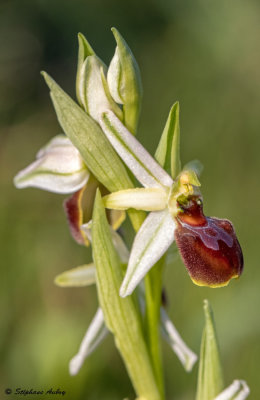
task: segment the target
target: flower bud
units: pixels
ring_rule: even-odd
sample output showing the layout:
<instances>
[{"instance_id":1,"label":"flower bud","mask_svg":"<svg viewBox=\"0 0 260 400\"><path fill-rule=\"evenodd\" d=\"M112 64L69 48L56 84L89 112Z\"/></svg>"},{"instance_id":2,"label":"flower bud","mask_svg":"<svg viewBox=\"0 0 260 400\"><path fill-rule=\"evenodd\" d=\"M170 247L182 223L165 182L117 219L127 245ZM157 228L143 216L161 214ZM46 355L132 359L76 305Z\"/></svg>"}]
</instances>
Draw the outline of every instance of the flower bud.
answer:
<instances>
[{"instance_id":1,"label":"flower bud","mask_svg":"<svg viewBox=\"0 0 260 400\"><path fill-rule=\"evenodd\" d=\"M48 144L37 153L36 160L26 168L19 172L14 179L15 187L20 188L35 187L52 192L64 194L76 192L85 185L89 178L89 172L81 157L79 152L65 135L58 135L51 140Z\"/></svg>"},{"instance_id":2,"label":"flower bud","mask_svg":"<svg viewBox=\"0 0 260 400\"><path fill-rule=\"evenodd\" d=\"M114 100L118 103L123 105L124 122L125 126L129 129L132 134L135 134L138 122L140 111L142 96L142 86L139 68L135 59L130 49L125 41L118 31L114 28L111 28L117 44L115 52L108 69L107 79L110 92Z\"/></svg>"},{"instance_id":3,"label":"flower bud","mask_svg":"<svg viewBox=\"0 0 260 400\"><path fill-rule=\"evenodd\" d=\"M88 56L82 65L81 69L81 73L78 82L80 99L86 112L94 119L98 122L101 114L105 111L110 110L114 112L118 117L122 119L122 112L111 96L109 91L108 86L105 75L106 68L102 61L95 55L91 55L93 56Z\"/></svg>"},{"instance_id":4,"label":"flower bud","mask_svg":"<svg viewBox=\"0 0 260 400\"><path fill-rule=\"evenodd\" d=\"M180 210L176 218L177 225L175 233L175 239L184 263L193 282L200 286L219 287L227 285L231 279L239 277L243 269L243 258L242 251L231 222L227 220L209 217L205 217L203 213L202 201L199 196L191 196L187 198L185 203L179 204Z\"/></svg>"}]
</instances>

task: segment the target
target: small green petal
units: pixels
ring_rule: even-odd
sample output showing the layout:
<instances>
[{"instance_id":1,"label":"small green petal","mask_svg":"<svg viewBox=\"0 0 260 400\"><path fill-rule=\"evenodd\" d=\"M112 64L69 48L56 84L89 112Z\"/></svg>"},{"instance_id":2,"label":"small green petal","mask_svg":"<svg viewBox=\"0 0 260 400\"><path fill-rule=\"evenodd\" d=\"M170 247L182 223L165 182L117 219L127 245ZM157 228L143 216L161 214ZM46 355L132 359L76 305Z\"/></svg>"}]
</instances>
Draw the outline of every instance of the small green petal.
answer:
<instances>
[{"instance_id":1,"label":"small green petal","mask_svg":"<svg viewBox=\"0 0 260 400\"><path fill-rule=\"evenodd\" d=\"M174 178L178 175L181 170L180 151L180 139L179 116L179 103L175 102L171 109L164 129L158 146L155 154L155 158L164 169Z\"/></svg>"}]
</instances>

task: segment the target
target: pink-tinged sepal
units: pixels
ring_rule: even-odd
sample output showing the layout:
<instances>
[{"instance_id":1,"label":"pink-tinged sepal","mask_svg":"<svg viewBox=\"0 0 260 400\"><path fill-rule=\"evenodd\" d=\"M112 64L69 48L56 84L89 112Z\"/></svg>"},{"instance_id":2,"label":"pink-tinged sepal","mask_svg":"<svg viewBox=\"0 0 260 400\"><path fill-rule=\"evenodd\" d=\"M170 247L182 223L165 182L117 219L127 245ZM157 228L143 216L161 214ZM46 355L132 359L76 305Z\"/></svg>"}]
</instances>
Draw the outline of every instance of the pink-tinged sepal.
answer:
<instances>
[{"instance_id":1,"label":"pink-tinged sepal","mask_svg":"<svg viewBox=\"0 0 260 400\"><path fill-rule=\"evenodd\" d=\"M177 245L184 263L193 282L200 286L219 287L227 285L232 278L236 278L241 275L243 268L243 254L232 224L230 221L211 217L205 217L203 213L202 202L198 196L190 196L184 204L180 204L180 213L176 216L177 225L175 233L175 237Z\"/></svg>"}]
</instances>

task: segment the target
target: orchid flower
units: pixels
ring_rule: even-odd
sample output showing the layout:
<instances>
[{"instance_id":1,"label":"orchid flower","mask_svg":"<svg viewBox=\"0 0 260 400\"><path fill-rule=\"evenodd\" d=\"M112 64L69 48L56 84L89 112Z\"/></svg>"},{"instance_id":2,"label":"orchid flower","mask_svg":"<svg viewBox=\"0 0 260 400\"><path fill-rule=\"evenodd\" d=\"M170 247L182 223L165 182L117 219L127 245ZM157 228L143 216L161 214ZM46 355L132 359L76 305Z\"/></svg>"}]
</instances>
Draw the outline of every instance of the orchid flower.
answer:
<instances>
[{"instance_id":1,"label":"orchid flower","mask_svg":"<svg viewBox=\"0 0 260 400\"><path fill-rule=\"evenodd\" d=\"M16 175L14 181L16 188L22 188L33 187L60 194L73 194L69 198L64 201L64 208L68 221L71 234L75 241L80 244L89 245L89 241L81 228L82 223L89 221L91 218L95 194L99 183L89 171L77 149L66 136L61 134L54 137L37 153L35 161ZM116 229L120 226L125 217L125 213L121 211L111 210L108 216L112 226ZM84 205L85 221L83 221L83 208L82 204L84 192L85 194ZM108 193L103 189L103 193Z\"/></svg>"},{"instance_id":2,"label":"orchid flower","mask_svg":"<svg viewBox=\"0 0 260 400\"><path fill-rule=\"evenodd\" d=\"M110 194L104 198L104 204L107 208L123 210L132 208L151 211L138 232L135 238L129 260L127 271L120 290L120 295L124 297L131 294L143 277L167 250L174 240L174 236L184 262L194 283L213 287L224 286L233 278L241 274L243 266L242 252L232 225L229 221L205 217L202 210L202 199L198 188L200 184L194 171L188 170L182 171L175 180L160 166L131 134L113 112L107 111L100 119L100 125L112 145L135 176L144 187L124 190Z\"/></svg>"},{"instance_id":3,"label":"orchid flower","mask_svg":"<svg viewBox=\"0 0 260 400\"><path fill-rule=\"evenodd\" d=\"M49 141L47 145L40 149L36 156L36 160L26 168L21 171L15 176L14 181L16 187L21 188L34 187L61 194L66 194L75 192L83 187L87 182L90 176L90 174L77 149L65 135L57 135Z\"/></svg>"},{"instance_id":4,"label":"orchid flower","mask_svg":"<svg viewBox=\"0 0 260 400\"><path fill-rule=\"evenodd\" d=\"M102 309L99 307L82 340L78 352L71 360L69 364L70 375L77 375L85 360L98 346L105 338L109 332L106 326ZM164 307L161 306L160 313L160 326L163 337L170 346L177 356L187 372L191 371L197 359L196 355L185 343L169 318ZM93 285L96 281L96 271L94 263L80 266L66 271L62 273L55 278L55 283L61 287L79 287ZM120 258L122 264L126 264L129 257L129 252L124 242L118 233L111 227L110 230L113 243L116 250ZM91 233L91 229L92 221L83 225L82 228L90 241L92 240ZM138 293L140 301L143 295L141 287Z\"/></svg>"}]
</instances>

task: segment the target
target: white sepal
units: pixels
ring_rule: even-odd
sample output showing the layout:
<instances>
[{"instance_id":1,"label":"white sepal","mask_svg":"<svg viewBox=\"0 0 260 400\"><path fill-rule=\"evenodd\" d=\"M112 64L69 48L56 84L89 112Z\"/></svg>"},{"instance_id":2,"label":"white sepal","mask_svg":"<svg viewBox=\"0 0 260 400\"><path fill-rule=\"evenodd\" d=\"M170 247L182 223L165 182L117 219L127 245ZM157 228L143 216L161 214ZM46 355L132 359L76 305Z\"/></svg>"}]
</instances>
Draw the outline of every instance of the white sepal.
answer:
<instances>
[{"instance_id":1,"label":"white sepal","mask_svg":"<svg viewBox=\"0 0 260 400\"><path fill-rule=\"evenodd\" d=\"M136 287L140 282L144 276L150 269L161 257L171 244L174 239L175 224L168 210L168 209L162 211L152 212L147 217L136 235L132 248L126 274L120 289L120 296L124 297L131 294Z\"/></svg>"},{"instance_id":2,"label":"white sepal","mask_svg":"<svg viewBox=\"0 0 260 400\"><path fill-rule=\"evenodd\" d=\"M36 160L26 168L19 172L14 179L15 186L18 188L35 187L52 192L66 194L75 192L85 185L89 178L89 172L81 157L79 152L65 135L58 135L52 139L49 143L38 152L36 156Z\"/></svg>"},{"instance_id":3,"label":"white sepal","mask_svg":"<svg viewBox=\"0 0 260 400\"><path fill-rule=\"evenodd\" d=\"M244 380L234 380L232 384L218 395L214 400L245 400L248 396L250 394L250 390L247 384Z\"/></svg>"},{"instance_id":4,"label":"white sepal","mask_svg":"<svg viewBox=\"0 0 260 400\"><path fill-rule=\"evenodd\" d=\"M98 122L100 115L105 111L109 109L112 110L116 109L119 113L121 112L118 106L114 102L111 98L109 99L105 90L104 85L102 79L102 69L104 68L104 64L99 60L97 56L93 55L88 57L87 58L82 67L82 75L80 87L80 95L83 101L86 110L92 118Z\"/></svg>"},{"instance_id":5,"label":"white sepal","mask_svg":"<svg viewBox=\"0 0 260 400\"><path fill-rule=\"evenodd\" d=\"M128 167L144 187L159 187L166 186L170 187L174 183L172 179L153 158L126 128L113 112L107 110L101 117L99 122L105 134L117 152Z\"/></svg>"},{"instance_id":6,"label":"white sepal","mask_svg":"<svg viewBox=\"0 0 260 400\"><path fill-rule=\"evenodd\" d=\"M123 99L121 98L120 89L120 80L122 73L122 69L120 61L118 46L116 46L115 54L114 55L110 63L107 74L107 80L111 95L116 102L120 104L123 104Z\"/></svg>"},{"instance_id":7,"label":"white sepal","mask_svg":"<svg viewBox=\"0 0 260 400\"><path fill-rule=\"evenodd\" d=\"M71 360L69 364L69 370L71 375L76 375L79 371L83 364L87 356L89 356L106 336L108 332L108 330L105 325L103 313L100 307L96 313L82 341L78 352Z\"/></svg>"},{"instance_id":8,"label":"white sepal","mask_svg":"<svg viewBox=\"0 0 260 400\"><path fill-rule=\"evenodd\" d=\"M168 195L166 190L162 188L136 188L134 189L129 189L111 193L103 198L103 202L105 207L111 209L125 210L130 208L134 208L138 210L151 211L157 211L165 209L167 205L167 201Z\"/></svg>"},{"instance_id":9,"label":"white sepal","mask_svg":"<svg viewBox=\"0 0 260 400\"><path fill-rule=\"evenodd\" d=\"M194 364L198 358L196 354L189 348L183 340L170 319L169 318L165 310L161 307L160 311L161 325L161 331L164 338L168 343L179 359L186 371L189 372L192 370Z\"/></svg>"},{"instance_id":10,"label":"white sepal","mask_svg":"<svg viewBox=\"0 0 260 400\"><path fill-rule=\"evenodd\" d=\"M62 273L55 278L55 284L62 287L77 287L88 286L94 284L96 281L96 270L93 262L89 264L80 266L66 271Z\"/></svg>"}]
</instances>

